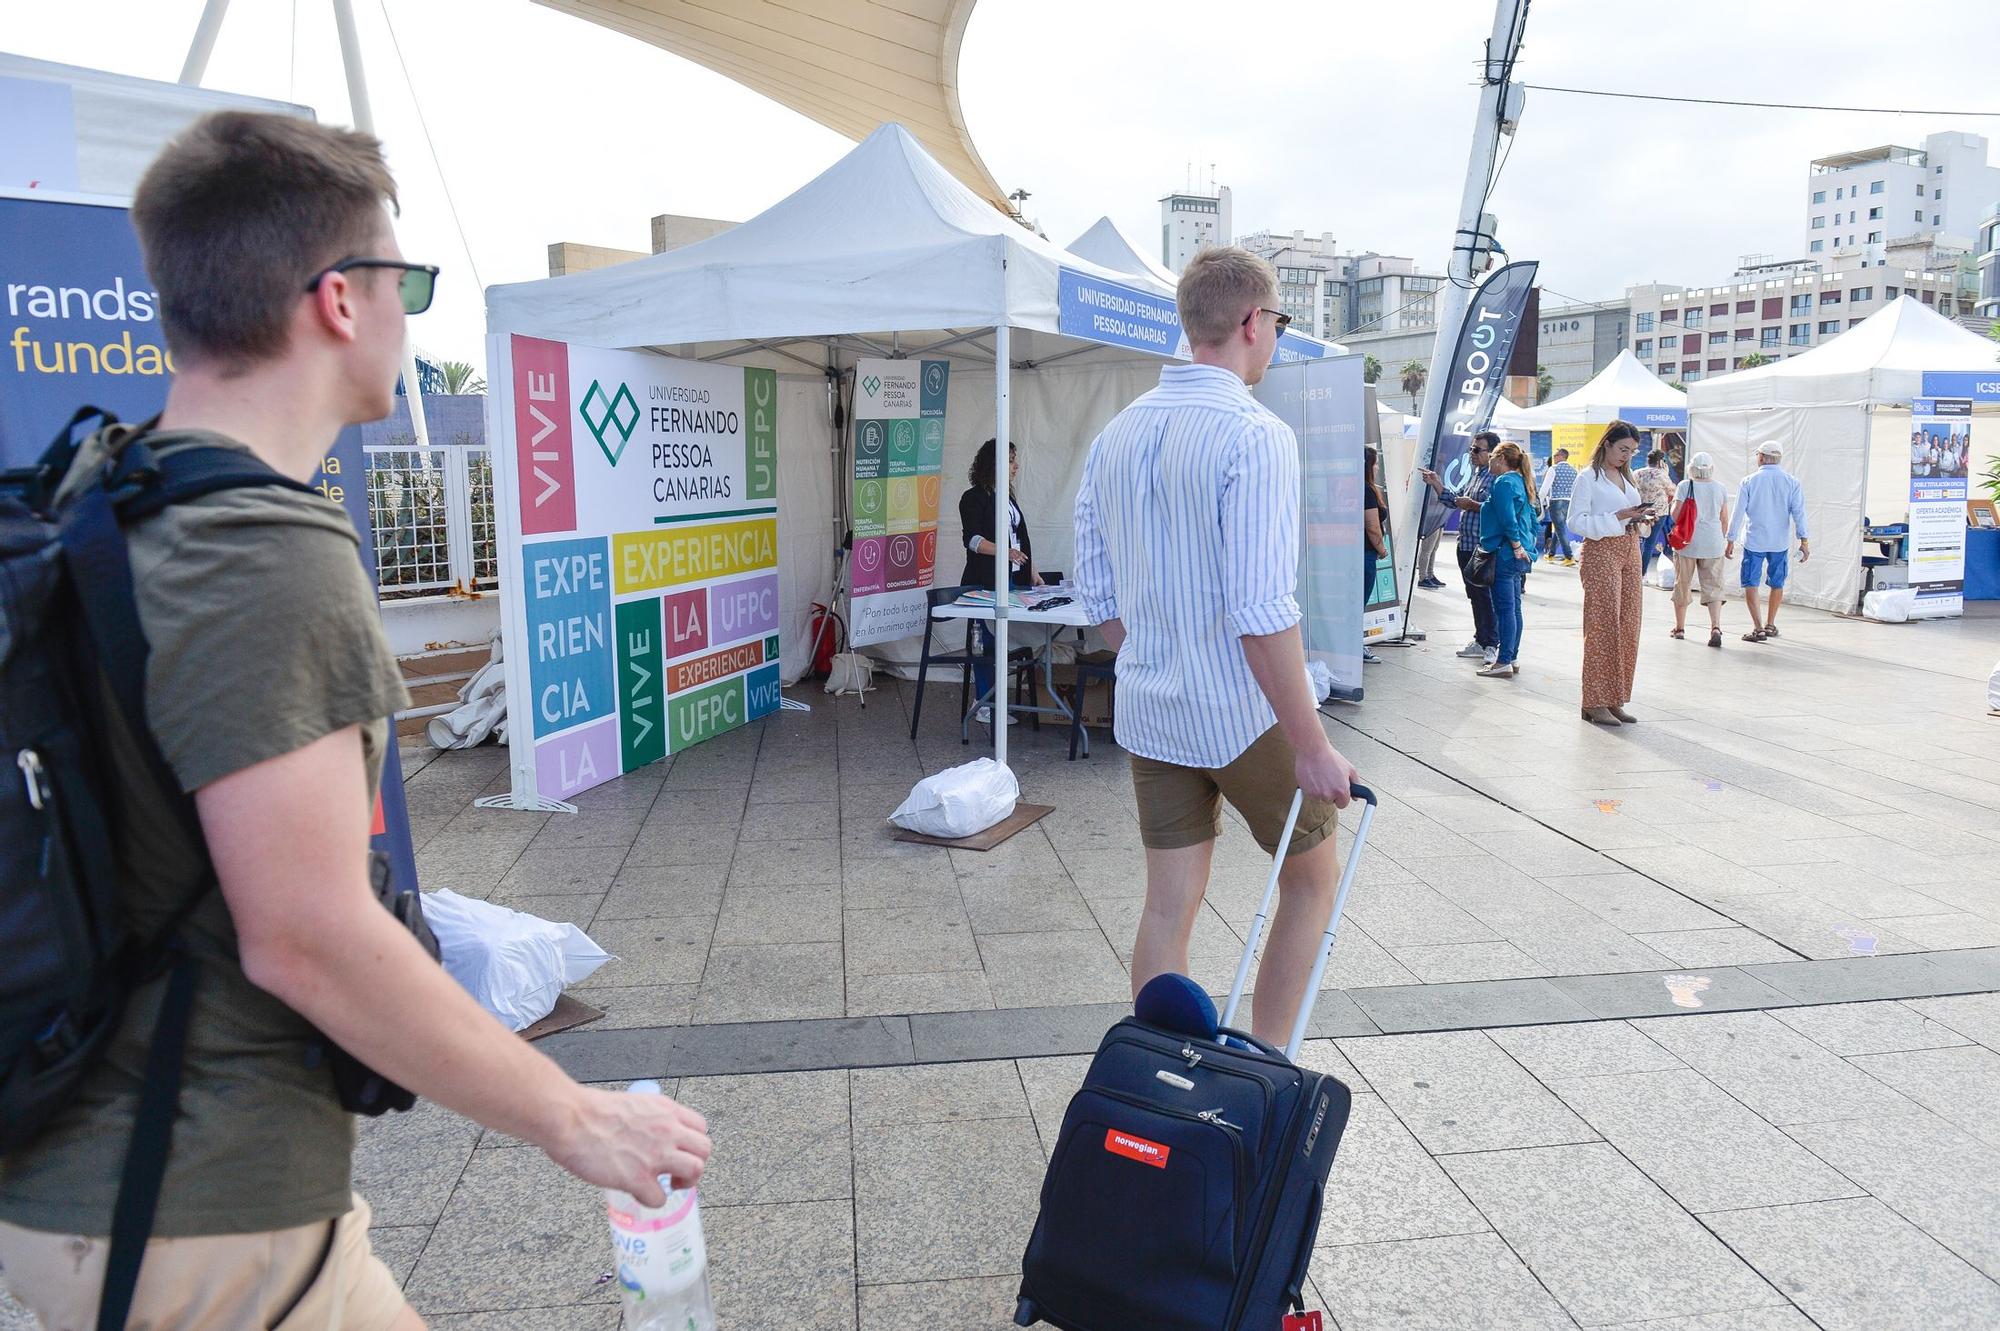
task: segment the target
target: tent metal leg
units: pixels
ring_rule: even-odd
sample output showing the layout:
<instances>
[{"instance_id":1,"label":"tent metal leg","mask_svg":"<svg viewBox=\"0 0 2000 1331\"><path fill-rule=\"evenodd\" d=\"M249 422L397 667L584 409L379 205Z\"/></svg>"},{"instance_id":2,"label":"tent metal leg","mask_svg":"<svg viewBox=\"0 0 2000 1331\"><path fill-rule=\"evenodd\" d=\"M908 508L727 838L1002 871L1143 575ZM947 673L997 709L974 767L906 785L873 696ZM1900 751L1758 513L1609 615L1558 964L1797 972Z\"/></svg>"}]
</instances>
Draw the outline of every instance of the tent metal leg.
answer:
<instances>
[{"instance_id":1,"label":"tent metal leg","mask_svg":"<svg viewBox=\"0 0 2000 1331\"><path fill-rule=\"evenodd\" d=\"M1004 323L994 328L995 356L995 520L996 546L1008 540L1010 501L1010 328ZM1011 563L1005 552L1012 544L995 551L995 615L994 624L996 668L1009 660L1009 603ZM995 761L1005 768L1007 764L1008 725L998 695L995 699L996 723L993 728Z\"/></svg>"}]
</instances>

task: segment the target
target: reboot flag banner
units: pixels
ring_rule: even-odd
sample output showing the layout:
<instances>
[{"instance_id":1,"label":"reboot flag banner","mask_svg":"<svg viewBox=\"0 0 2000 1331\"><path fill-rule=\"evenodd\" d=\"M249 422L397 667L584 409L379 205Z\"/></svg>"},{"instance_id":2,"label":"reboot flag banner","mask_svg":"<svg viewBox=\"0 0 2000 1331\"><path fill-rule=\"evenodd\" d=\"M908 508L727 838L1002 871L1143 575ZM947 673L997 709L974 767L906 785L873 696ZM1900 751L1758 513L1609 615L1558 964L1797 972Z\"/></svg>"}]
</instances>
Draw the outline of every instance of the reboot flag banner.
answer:
<instances>
[{"instance_id":1,"label":"reboot flag banner","mask_svg":"<svg viewBox=\"0 0 2000 1331\"><path fill-rule=\"evenodd\" d=\"M1538 270L1537 261L1508 264L1492 274L1474 291L1449 364L1432 366L1432 374L1447 374L1439 416L1423 451L1423 464L1437 472L1449 487L1464 479L1468 447L1472 434L1487 422L1499 397L1512 349L1519 333ZM1429 490L1418 486L1424 497L1419 534L1428 534L1442 523L1449 511Z\"/></svg>"}]
</instances>

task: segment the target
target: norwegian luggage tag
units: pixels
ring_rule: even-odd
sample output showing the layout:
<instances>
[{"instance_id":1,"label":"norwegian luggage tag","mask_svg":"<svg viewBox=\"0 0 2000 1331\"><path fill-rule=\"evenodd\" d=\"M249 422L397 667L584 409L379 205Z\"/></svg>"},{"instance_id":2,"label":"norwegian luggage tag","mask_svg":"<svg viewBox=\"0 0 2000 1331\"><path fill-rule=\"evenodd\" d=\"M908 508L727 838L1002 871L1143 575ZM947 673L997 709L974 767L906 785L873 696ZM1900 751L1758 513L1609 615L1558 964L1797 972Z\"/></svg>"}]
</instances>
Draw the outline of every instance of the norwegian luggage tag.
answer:
<instances>
[{"instance_id":1,"label":"norwegian luggage tag","mask_svg":"<svg viewBox=\"0 0 2000 1331\"><path fill-rule=\"evenodd\" d=\"M1323 1331L1323 1318L1320 1310L1293 1314L1285 1314L1283 1318L1282 1331Z\"/></svg>"}]
</instances>

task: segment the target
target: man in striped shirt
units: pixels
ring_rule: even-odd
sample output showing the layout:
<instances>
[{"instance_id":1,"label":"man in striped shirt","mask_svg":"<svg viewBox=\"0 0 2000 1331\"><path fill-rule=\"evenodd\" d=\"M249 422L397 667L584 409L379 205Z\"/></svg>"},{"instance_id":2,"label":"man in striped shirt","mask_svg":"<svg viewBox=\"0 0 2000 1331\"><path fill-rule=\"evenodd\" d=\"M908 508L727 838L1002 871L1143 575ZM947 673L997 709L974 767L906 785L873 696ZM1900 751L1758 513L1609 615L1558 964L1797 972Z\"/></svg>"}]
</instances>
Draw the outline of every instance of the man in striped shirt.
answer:
<instances>
[{"instance_id":1,"label":"man in striped shirt","mask_svg":"<svg viewBox=\"0 0 2000 1331\"><path fill-rule=\"evenodd\" d=\"M1115 735L1131 756L1147 870L1147 896L1131 964L1134 994L1158 973L1187 971L1189 938L1205 894L1223 798L1235 807L1261 845L1275 853L1295 786L1306 795L1280 879L1282 897L1255 987L1252 1032L1279 1044L1288 1038L1330 913L1338 868L1333 837L1337 808L1346 806L1355 769L1327 741L1306 669L1295 592L1300 552L1300 474L1296 436L1247 391L1261 379L1288 318L1279 312L1275 269L1239 247L1216 247L1198 253L1179 280L1177 302L1194 363L1164 368L1159 386L1119 413L1092 445L1076 501L1076 575L1082 600L1118 654Z\"/></svg>"}]
</instances>

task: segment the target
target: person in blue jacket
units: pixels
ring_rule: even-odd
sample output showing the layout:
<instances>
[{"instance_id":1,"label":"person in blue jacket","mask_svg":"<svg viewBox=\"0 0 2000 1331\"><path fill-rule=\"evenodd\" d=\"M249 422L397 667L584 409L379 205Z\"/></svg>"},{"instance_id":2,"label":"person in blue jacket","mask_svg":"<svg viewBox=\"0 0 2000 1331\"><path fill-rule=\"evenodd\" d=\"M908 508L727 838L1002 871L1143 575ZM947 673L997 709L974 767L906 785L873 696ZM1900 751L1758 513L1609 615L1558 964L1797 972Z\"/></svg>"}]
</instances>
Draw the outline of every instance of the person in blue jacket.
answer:
<instances>
[{"instance_id":1,"label":"person in blue jacket","mask_svg":"<svg viewBox=\"0 0 2000 1331\"><path fill-rule=\"evenodd\" d=\"M1495 480L1480 513L1480 546L1494 555L1492 602L1499 645L1495 661L1478 672L1482 677L1511 677L1519 673L1517 658L1523 628L1522 597L1536 537L1536 493L1529 460L1518 443L1502 442L1494 449L1487 465Z\"/></svg>"}]
</instances>

